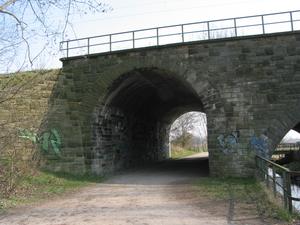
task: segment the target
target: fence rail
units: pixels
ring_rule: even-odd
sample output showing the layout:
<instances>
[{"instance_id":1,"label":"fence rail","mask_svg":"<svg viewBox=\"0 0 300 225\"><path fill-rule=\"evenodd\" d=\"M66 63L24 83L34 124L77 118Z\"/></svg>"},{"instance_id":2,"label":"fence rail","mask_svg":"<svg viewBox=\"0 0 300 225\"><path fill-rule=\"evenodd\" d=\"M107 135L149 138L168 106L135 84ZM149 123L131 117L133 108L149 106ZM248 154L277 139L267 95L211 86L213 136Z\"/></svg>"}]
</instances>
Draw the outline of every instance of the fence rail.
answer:
<instances>
[{"instance_id":1,"label":"fence rail","mask_svg":"<svg viewBox=\"0 0 300 225\"><path fill-rule=\"evenodd\" d=\"M181 43L197 41L235 37L264 34L280 32L286 32L300 30L300 10L292 11L250 16L232 18L199 22L152 28L131 31L102 35L63 41L60 44L60 49L63 53L64 57L68 58L68 57L98 53L110 52L122 50L164 45L176 43Z\"/></svg>"},{"instance_id":2,"label":"fence rail","mask_svg":"<svg viewBox=\"0 0 300 225\"><path fill-rule=\"evenodd\" d=\"M275 197L279 196L281 194L283 199L284 207L292 213L294 209L293 205L293 201L299 202L300 198L293 196L292 191L292 182L294 178L300 177L300 171L291 171L288 169L271 161L264 158L260 156L256 156L256 165L258 176L266 183L267 187L271 189Z\"/></svg>"},{"instance_id":3,"label":"fence rail","mask_svg":"<svg viewBox=\"0 0 300 225\"><path fill-rule=\"evenodd\" d=\"M279 151L299 151L300 149L300 143L283 143L281 144L280 144L276 147L275 152L275 153Z\"/></svg>"}]
</instances>

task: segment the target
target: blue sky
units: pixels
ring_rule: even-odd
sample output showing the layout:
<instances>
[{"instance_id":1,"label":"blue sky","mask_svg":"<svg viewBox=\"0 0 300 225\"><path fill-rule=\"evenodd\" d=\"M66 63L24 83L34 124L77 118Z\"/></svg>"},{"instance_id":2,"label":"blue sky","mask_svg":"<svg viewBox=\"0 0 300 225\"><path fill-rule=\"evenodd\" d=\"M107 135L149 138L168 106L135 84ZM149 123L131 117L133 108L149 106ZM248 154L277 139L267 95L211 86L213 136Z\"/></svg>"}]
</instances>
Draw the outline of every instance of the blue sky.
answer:
<instances>
[{"instance_id":1,"label":"blue sky","mask_svg":"<svg viewBox=\"0 0 300 225\"><path fill-rule=\"evenodd\" d=\"M284 139L283 137L284 142L293 143L300 141L300 134L297 132L293 130L290 130L284 137Z\"/></svg>"},{"instance_id":2,"label":"blue sky","mask_svg":"<svg viewBox=\"0 0 300 225\"><path fill-rule=\"evenodd\" d=\"M33 12L29 10L25 12L26 32L31 47L30 52L33 58L40 53L48 41L47 49L41 55L34 63L33 67L23 66L24 56L27 50L24 46L17 49L17 54L8 63L8 70L0 68L0 72L11 72L19 69L26 70L42 68L57 68L61 67L61 63L58 59L63 56L58 52L59 46L59 41L77 38L107 34L132 30L150 28L154 27L195 22L236 17L279 12L285 11L300 10L300 0L209 0L142 0L98 0L109 5L114 10L109 10L105 13L100 12L96 13L87 12L86 14L72 14L69 19L72 25L68 27L64 37L59 36L55 41L43 38L43 27L38 25L38 20L33 16ZM58 26L62 30L64 18L63 12L53 6L52 10L45 9L45 16L50 19L47 24L49 28L55 31ZM22 6L16 3L23 4L23 1L18 1L9 8L12 12L17 12L18 8ZM39 30L34 36L31 30ZM13 26L15 24L14 20L10 17ZM3 30L3 34L7 33L8 30ZM63 0L61 4L67 3ZM296 16L300 18L300 13Z\"/></svg>"},{"instance_id":3,"label":"blue sky","mask_svg":"<svg viewBox=\"0 0 300 225\"><path fill-rule=\"evenodd\" d=\"M113 10L106 13L102 13L94 14L90 13L84 16L72 15L70 20L74 26L68 28L65 40L70 39L106 34L132 30L161 26L218 19L269 13L285 11L300 10L300 0L294 0L211 0L210 1L204 0L135 0L107 0L103 2L111 6ZM46 67L60 67L61 65L58 59L61 55L49 58L44 63Z\"/></svg>"},{"instance_id":4,"label":"blue sky","mask_svg":"<svg viewBox=\"0 0 300 225\"><path fill-rule=\"evenodd\" d=\"M226 18L276 12L294 10L300 9L300 0L250 0L212 0L208 1L194 0L160 0L162 1L154 0L151 1L147 0L142 1L134 0L121 1L119 0L111 0L106 2L113 7L113 11L104 14L92 15L88 15L83 18L72 18L77 36L85 36L117 32L129 30L168 25L177 24L207 20Z\"/></svg>"}]
</instances>

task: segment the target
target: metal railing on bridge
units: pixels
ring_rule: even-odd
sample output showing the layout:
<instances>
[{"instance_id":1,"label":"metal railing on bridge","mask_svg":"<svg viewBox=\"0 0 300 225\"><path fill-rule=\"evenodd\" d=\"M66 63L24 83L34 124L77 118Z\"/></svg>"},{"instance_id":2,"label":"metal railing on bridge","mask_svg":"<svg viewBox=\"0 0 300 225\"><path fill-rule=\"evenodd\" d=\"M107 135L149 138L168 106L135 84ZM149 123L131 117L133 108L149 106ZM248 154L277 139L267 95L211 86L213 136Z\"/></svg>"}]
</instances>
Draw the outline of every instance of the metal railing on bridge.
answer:
<instances>
[{"instance_id":1,"label":"metal railing on bridge","mask_svg":"<svg viewBox=\"0 0 300 225\"><path fill-rule=\"evenodd\" d=\"M86 55L131 49L180 43L184 43L196 41L216 39L256 35L261 35L279 32L286 32L300 30L300 10L292 11L249 16L223 19L167 26L116 33L90 37L76 39L63 41L60 44L60 49L66 58L74 56Z\"/></svg>"},{"instance_id":2,"label":"metal railing on bridge","mask_svg":"<svg viewBox=\"0 0 300 225\"><path fill-rule=\"evenodd\" d=\"M273 193L275 198L282 198L285 208L291 212L293 212L295 209L300 210L300 187L296 185L300 176L300 171L291 171L288 169L275 163L260 156L256 156L256 165L258 177L266 183L267 187L271 189Z\"/></svg>"}]
</instances>

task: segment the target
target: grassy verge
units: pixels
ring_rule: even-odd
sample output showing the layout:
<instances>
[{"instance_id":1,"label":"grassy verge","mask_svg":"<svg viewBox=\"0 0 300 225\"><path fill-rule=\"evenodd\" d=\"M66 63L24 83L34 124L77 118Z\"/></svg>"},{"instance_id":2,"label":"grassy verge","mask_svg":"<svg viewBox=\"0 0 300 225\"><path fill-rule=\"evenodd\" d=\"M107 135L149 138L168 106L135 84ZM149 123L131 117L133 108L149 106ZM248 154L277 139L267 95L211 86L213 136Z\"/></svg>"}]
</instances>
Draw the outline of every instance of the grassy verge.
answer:
<instances>
[{"instance_id":1,"label":"grassy verge","mask_svg":"<svg viewBox=\"0 0 300 225\"><path fill-rule=\"evenodd\" d=\"M22 178L18 183L18 187L14 193L8 197L0 197L0 211L5 211L6 209L26 204L37 202L41 200L60 195L64 193L76 190L79 188L95 183L98 183L102 181L101 177L90 176L86 175L78 176L67 174L59 173L39 172L31 176L27 176Z\"/></svg>"},{"instance_id":2,"label":"grassy verge","mask_svg":"<svg viewBox=\"0 0 300 225\"><path fill-rule=\"evenodd\" d=\"M185 149L178 151L172 151L171 156L171 158L176 159L182 158L188 156L198 153L196 152L191 150Z\"/></svg>"},{"instance_id":3,"label":"grassy verge","mask_svg":"<svg viewBox=\"0 0 300 225\"><path fill-rule=\"evenodd\" d=\"M298 214L291 214L280 205L277 200L273 198L265 188L263 184L261 184L254 179L236 178L211 178L201 178L196 184L201 194L209 198L226 200L230 198L234 198L235 202L256 204L257 213L262 216L267 218L271 218L278 219L284 221L291 222L297 220L297 222L300 218Z\"/></svg>"},{"instance_id":4,"label":"grassy verge","mask_svg":"<svg viewBox=\"0 0 300 225\"><path fill-rule=\"evenodd\" d=\"M172 146L171 151L171 158L176 159L182 158L188 156L201 152L202 151L197 151L195 150L182 148L178 146Z\"/></svg>"}]
</instances>

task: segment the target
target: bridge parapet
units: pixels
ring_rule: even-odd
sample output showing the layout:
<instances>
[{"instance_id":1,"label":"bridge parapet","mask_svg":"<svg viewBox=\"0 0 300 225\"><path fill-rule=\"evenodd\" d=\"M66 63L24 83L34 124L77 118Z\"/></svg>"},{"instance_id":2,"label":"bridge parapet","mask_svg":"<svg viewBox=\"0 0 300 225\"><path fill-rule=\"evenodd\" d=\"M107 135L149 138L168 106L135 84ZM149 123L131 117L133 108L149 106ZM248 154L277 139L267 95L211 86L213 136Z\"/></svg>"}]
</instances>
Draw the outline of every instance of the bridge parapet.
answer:
<instances>
[{"instance_id":1,"label":"bridge parapet","mask_svg":"<svg viewBox=\"0 0 300 225\"><path fill-rule=\"evenodd\" d=\"M291 32L300 30L300 10L295 11L291 11L249 16L199 22L167 26L144 29L89 37L62 41L60 44L60 49L63 53L63 57L66 58L77 56L87 56L92 54L113 52L123 50L128 50L140 48L185 43L200 41L247 36L258 35L262 35L281 32Z\"/></svg>"}]
</instances>

